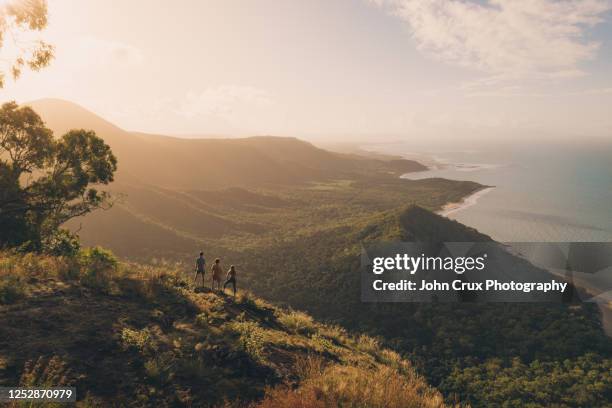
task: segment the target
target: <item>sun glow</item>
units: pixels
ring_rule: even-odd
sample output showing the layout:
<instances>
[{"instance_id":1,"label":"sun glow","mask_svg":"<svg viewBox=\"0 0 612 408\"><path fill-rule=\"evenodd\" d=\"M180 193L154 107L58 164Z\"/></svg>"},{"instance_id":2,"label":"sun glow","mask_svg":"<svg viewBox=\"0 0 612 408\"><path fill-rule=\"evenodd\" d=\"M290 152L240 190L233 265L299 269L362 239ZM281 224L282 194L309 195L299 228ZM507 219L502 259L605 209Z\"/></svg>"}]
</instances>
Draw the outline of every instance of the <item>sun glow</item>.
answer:
<instances>
[{"instance_id":1,"label":"sun glow","mask_svg":"<svg viewBox=\"0 0 612 408\"><path fill-rule=\"evenodd\" d=\"M6 13L6 10L8 6L17 5L17 3L23 2L25 0L0 0L0 16L1 16Z\"/></svg>"}]
</instances>

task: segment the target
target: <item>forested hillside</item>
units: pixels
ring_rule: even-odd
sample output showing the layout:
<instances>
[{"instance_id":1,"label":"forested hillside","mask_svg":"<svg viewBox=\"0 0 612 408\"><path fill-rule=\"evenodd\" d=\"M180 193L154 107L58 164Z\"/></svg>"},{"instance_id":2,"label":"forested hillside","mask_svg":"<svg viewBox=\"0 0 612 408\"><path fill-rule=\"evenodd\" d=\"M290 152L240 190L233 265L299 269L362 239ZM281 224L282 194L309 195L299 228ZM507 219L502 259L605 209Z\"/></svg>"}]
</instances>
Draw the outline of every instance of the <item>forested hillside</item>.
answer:
<instances>
[{"instance_id":1,"label":"forested hillside","mask_svg":"<svg viewBox=\"0 0 612 408\"><path fill-rule=\"evenodd\" d=\"M600 402L612 400L612 343L603 331L598 308L595 304L509 304L363 303L360 299L360 253L362 246L375 241L409 240L434 243L489 240L490 238L472 229L418 207L408 208L371 218L368 223L339 228L314 235L293 243L281 242L265 251L253 253L249 261L253 265L263 264L249 279L249 286L269 299L309 310L317 317L330 319L346 327L379 336L386 345L409 357L422 374L448 398L448 402L457 401L468 402L477 407L502 406L566 407L583 406L602 406Z\"/></svg>"}]
</instances>

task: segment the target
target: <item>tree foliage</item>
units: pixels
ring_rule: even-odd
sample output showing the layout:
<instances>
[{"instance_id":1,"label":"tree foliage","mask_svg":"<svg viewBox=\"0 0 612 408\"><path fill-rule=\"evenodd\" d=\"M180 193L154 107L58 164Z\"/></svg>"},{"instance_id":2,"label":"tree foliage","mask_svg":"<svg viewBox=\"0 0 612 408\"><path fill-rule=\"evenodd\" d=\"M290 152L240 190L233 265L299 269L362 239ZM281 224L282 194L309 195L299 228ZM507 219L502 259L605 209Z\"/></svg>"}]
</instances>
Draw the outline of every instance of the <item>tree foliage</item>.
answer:
<instances>
[{"instance_id":1,"label":"tree foliage","mask_svg":"<svg viewBox=\"0 0 612 408\"><path fill-rule=\"evenodd\" d=\"M20 107L14 102L8 102L0 107L0 246L26 245L31 249L39 250L45 239L56 233L62 224L73 218L112 204L108 193L97 189L95 185L105 185L112 182L117 162L109 146L91 130L72 130L56 140L38 114L28 107Z\"/></svg>"},{"instance_id":2,"label":"tree foliage","mask_svg":"<svg viewBox=\"0 0 612 408\"><path fill-rule=\"evenodd\" d=\"M47 27L47 0L12 0L0 5L0 60L3 64L0 73L0 89L4 86L6 74L8 70L13 79L17 79L21 74L24 68L28 67L35 71L48 66L54 55L54 47L36 36Z\"/></svg>"}]
</instances>

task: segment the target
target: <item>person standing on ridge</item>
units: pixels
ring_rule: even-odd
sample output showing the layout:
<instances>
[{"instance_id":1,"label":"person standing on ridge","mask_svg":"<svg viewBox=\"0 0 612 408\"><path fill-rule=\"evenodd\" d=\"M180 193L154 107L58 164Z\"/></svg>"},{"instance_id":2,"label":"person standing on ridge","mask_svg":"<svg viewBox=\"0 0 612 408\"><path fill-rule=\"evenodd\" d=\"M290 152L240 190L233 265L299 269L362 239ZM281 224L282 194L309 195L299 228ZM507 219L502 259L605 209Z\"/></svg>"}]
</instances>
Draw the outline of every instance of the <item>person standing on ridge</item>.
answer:
<instances>
[{"instance_id":1,"label":"person standing on ridge","mask_svg":"<svg viewBox=\"0 0 612 408\"><path fill-rule=\"evenodd\" d=\"M195 268L196 272L194 282L194 286L197 285L197 279L198 275L202 274L202 287L204 287L205 262L204 253L200 252L199 256L196 260Z\"/></svg>"},{"instance_id":2,"label":"person standing on ridge","mask_svg":"<svg viewBox=\"0 0 612 408\"><path fill-rule=\"evenodd\" d=\"M222 269L220 264L220 260L221 259L217 258L212 266L211 270L212 274L212 282L211 289L214 290L216 281L217 285L218 290L221 290L221 283Z\"/></svg>"},{"instance_id":3,"label":"person standing on ridge","mask_svg":"<svg viewBox=\"0 0 612 408\"><path fill-rule=\"evenodd\" d=\"M228 270L226 280L223 286L223 290L225 293L225 289L227 285L231 283L233 287L233 295L235 299L236 293L236 273L234 265L231 265L230 269Z\"/></svg>"}]
</instances>

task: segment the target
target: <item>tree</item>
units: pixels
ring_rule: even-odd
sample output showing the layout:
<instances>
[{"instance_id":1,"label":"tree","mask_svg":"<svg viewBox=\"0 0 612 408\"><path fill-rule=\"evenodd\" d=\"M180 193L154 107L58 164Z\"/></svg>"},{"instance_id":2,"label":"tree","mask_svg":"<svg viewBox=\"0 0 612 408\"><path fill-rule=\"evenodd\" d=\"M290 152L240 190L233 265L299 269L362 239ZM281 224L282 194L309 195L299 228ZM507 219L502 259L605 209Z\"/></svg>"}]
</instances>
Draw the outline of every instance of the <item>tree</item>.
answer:
<instances>
[{"instance_id":1,"label":"tree","mask_svg":"<svg viewBox=\"0 0 612 408\"><path fill-rule=\"evenodd\" d=\"M112 182L117 166L117 161L109 146L91 130L72 130L55 140L52 131L46 127L39 115L29 107L19 107L14 101L2 105L0 109L0 247L26 245L29 249L41 250L45 239L57 233L62 224L75 217L84 215L98 208L106 208L112 204L111 196L106 192L100 191L94 187Z\"/></svg>"},{"instance_id":2,"label":"tree","mask_svg":"<svg viewBox=\"0 0 612 408\"><path fill-rule=\"evenodd\" d=\"M0 89L4 86L6 75L5 71L9 71L13 79L17 79L25 67L37 71L49 65L53 57L53 46L36 37L47 25L47 0L11 0L0 3L0 62L4 65L0 69Z\"/></svg>"}]
</instances>

